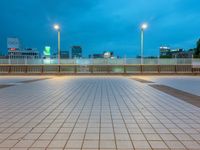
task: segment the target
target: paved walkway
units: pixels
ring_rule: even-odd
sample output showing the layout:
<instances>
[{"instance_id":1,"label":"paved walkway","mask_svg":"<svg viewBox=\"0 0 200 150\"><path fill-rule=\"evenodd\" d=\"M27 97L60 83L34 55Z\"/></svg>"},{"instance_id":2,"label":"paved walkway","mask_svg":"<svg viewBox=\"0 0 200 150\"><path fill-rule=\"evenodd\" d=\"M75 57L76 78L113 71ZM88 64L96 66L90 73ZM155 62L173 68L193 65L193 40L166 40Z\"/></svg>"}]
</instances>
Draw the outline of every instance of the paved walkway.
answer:
<instances>
[{"instance_id":1,"label":"paved walkway","mask_svg":"<svg viewBox=\"0 0 200 150\"><path fill-rule=\"evenodd\" d=\"M0 150L8 149L17 150L21 150L25 149L36 150L50 149L55 150L59 149L80 150L95 150L99 149L106 150L152 150L150 149L159 150L169 149L174 150L200 150L200 110L199 108L172 96L166 94L151 87L147 84L143 83L123 77L49 77L52 79L39 80L30 78L26 80L35 80L32 82L21 82L13 86L0 89ZM3 83L9 83L9 79L5 78ZM12 84L16 81L12 79ZM22 81L23 77L19 79Z\"/></svg>"},{"instance_id":2,"label":"paved walkway","mask_svg":"<svg viewBox=\"0 0 200 150\"><path fill-rule=\"evenodd\" d=\"M200 76L173 76L167 75L169 76L164 75L162 76L135 76L132 78L137 78L146 80L154 82L157 84L160 84L168 86L193 94L200 96Z\"/></svg>"}]
</instances>

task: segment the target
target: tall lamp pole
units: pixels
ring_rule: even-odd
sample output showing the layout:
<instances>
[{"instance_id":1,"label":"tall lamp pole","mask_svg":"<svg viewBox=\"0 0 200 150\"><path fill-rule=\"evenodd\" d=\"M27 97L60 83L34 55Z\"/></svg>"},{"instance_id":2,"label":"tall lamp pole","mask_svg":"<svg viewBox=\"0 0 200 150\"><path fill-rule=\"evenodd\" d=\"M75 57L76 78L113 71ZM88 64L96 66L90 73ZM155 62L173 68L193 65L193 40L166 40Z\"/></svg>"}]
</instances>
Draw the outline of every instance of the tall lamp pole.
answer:
<instances>
[{"instance_id":1,"label":"tall lamp pole","mask_svg":"<svg viewBox=\"0 0 200 150\"><path fill-rule=\"evenodd\" d=\"M146 30L148 28L148 24L147 23L143 23L141 26L141 64L145 63L143 62L144 54L144 34L145 28Z\"/></svg>"},{"instance_id":2,"label":"tall lamp pole","mask_svg":"<svg viewBox=\"0 0 200 150\"><path fill-rule=\"evenodd\" d=\"M60 64L60 53L61 49L60 46L61 48L60 44L61 46L60 41L60 27L57 23L56 25L55 23L54 28L58 33L58 64Z\"/></svg>"}]
</instances>

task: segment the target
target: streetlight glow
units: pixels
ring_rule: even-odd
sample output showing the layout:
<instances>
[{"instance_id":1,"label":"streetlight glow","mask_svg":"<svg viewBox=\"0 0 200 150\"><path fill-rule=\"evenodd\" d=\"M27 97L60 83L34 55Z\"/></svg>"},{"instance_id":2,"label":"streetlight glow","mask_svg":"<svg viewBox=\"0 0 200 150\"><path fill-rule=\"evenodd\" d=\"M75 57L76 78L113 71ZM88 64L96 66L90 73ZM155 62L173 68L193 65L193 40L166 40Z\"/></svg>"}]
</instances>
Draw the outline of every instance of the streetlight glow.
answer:
<instances>
[{"instance_id":1,"label":"streetlight glow","mask_svg":"<svg viewBox=\"0 0 200 150\"><path fill-rule=\"evenodd\" d=\"M55 30L59 30L60 28L61 27L57 24L55 24L54 27Z\"/></svg>"},{"instance_id":2,"label":"streetlight glow","mask_svg":"<svg viewBox=\"0 0 200 150\"><path fill-rule=\"evenodd\" d=\"M144 23L141 25L141 29L144 30L148 28L148 24L146 23Z\"/></svg>"},{"instance_id":3,"label":"streetlight glow","mask_svg":"<svg viewBox=\"0 0 200 150\"><path fill-rule=\"evenodd\" d=\"M144 33L145 29L149 28L148 27L148 24L147 23L143 23L141 26L141 65L143 65L144 53Z\"/></svg>"},{"instance_id":4,"label":"streetlight glow","mask_svg":"<svg viewBox=\"0 0 200 150\"><path fill-rule=\"evenodd\" d=\"M60 42L61 41L60 38L60 27L57 23L56 25L55 23L54 28L58 33L58 64L60 64L60 53L61 49Z\"/></svg>"}]
</instances>

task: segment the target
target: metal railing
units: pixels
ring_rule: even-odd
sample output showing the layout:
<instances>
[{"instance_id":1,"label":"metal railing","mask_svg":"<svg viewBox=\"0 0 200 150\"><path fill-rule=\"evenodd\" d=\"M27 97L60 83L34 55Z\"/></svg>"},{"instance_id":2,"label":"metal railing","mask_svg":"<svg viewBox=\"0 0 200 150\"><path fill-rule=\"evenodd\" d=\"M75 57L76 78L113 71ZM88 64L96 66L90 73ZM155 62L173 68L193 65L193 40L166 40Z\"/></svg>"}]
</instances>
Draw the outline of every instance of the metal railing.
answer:
<instances>
[{"instance_id":1,"label":"metal railing","mask_svg":"<svg viewBox=\"0 0 200 150\"><path fill-rule=\"evenodd\" d=\"M198 63L200 63L200 59L182 58L165 59L155 58L150 59L148 58L144 58L143 61L139 58L124 58L122 59L62 59L60 60L60 64L69 64L88 65L126 65L137 64L141 64L141 62L143 62L143 64L146 64L151 65L149 64L156 65L166 65L185 64L193 64L193 62ZM40 64L47 65L54 64L58 64L58 60L56 59L0 59L0 64Z\"/></svg>"},{"instance_id":2,"label":"metal railing","mask_svg":"<svg viewBox=\"0 0 200 150\"><path fill-rule=\"evenodd\" d=\"M186 74L195 74L200 73L200 67L194 67L191 65L88 65L84 66L80 65L33 65L15 65L11 64L13 65L0 65L0 74L53 74L103 74L149 74L147 73L154 74L177 74L181 73Z\"/></svg>"},{"instance_id":3,"label":"metal railing","mask_svg":"<svg viewBox=\"0 0 200 150\"><path fill-rule=\"evenodd\" d=\"M141 74L145 74L149 73L154 74L167 74L165 73L172 74L170 73L177 74L181 73L186 74L200 74L200 59L143 59L144 64L140 64L142 59L71 59L61 60L59 65L56 59L0 59L0 74L57 74L137 74L137 73Z\"/></svg>"}]
</instances>

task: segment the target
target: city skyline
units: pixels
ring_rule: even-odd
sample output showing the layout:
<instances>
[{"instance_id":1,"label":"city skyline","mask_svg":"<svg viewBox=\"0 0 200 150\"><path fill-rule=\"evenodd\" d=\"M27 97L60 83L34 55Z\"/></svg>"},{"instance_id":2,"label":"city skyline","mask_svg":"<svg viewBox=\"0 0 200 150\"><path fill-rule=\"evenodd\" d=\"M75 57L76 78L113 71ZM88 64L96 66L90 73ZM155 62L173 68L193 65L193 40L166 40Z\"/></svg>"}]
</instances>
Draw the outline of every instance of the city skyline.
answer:
<instances>
[{"instance_id":1,"label":"city skyline","mask_svg":"<svg viewBox=\"0 0 200 150\"><path fill-rule=\"evenodd\" d=\"M112 0L107 1L103 0L103 1L98 0L94 1L88 0L84 1L62 1L58 2L53 0L47 4L43 1L36 0L34 1L29 1L21 0L19 4L17 0L13 0L11 5L8 1L0 1L0 19L2 20L0 38L0 50L6 50L6 38L12 36L19 37L23 42L24 47L35 47L39 49L41 53L46 45L51 46L55 50L57 46L57 35L53 28L53 23L59 23L61 27L61 50L69 50L71 46L76 45L82 46L84 51L84 56L88 56L89 54L100 53L105 50L113 51L117 55L123 56L126 55L130 57L140 55L140 27L141 23L146 22L149 24L149 28L145 33L145 42L144 55L159 55L159 46L164 45L174 47L187 49L195 47L195 44L199 37L200 33L198 29L200 13L198 6L199 2L192 0L170 0L166 2L156 0L152 0L147 4L144 0L140 1L120 0L116 2Z\"/></svg>"}]
</instances>

